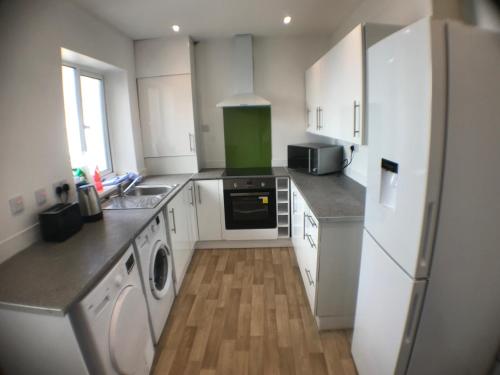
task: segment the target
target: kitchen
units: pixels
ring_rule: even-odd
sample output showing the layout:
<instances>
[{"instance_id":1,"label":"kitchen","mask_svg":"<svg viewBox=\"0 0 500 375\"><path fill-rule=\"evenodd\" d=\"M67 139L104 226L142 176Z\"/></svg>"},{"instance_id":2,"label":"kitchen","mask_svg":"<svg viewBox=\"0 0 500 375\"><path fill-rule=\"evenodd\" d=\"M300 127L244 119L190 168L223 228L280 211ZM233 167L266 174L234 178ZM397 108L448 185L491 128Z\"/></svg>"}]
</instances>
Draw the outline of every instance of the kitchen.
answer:
<instances>
[{"instance_id":1,"label":"kitchen","mask_svg":"<svg viewBox=\"0 0 500 375\"><path fill-rule=\"evenodd\" d=\"M500 308L494 287L499 283L498 223L492 216L498 209L498 177L491 173L498 160L498 116L494 110L498 95L498 34L484 29L499 30L494 1L470 1L466 6L453 1L316 1L314 9L292 2L209 6L184 2L140 4L96 1L24 0L0 3L3 95L0 103L2 166L0 249L0 368L2 373L323 373L494 373L500 342L497 318ZM101 145L91 163L82 169L91 187L75 189L82 176L73 176L97 144ZM57 202L68 208L66 220L59 220L46 211ZM44 241L46 222L56 236L72 235L62 242ZM109 184L122 178L128 181L121 190ZM99 173L105 190L96 195L98 185ZM88 129L87 116L99 127Z\"/></svg>"}]
</instances>

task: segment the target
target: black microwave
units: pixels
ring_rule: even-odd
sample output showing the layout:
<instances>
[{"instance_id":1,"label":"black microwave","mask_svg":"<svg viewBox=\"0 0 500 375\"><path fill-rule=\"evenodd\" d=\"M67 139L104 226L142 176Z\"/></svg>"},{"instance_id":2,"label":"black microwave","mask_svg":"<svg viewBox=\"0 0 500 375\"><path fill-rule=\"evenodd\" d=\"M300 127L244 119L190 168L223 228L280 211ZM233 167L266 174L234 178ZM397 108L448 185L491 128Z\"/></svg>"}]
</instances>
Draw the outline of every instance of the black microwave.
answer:
<instances>
[{"instance_id":1,"label":"black microwave","mask_svg":"<svg viewBox=\"0 0 500 375\"><path fill-rule=\"evenodd\" d=\"M342 171L344 162L343 150L343 146L317 143L303 143L305 144L288 145L288 168L300 170L316 175L323 175Z\"/></svg>"}]
</instances>

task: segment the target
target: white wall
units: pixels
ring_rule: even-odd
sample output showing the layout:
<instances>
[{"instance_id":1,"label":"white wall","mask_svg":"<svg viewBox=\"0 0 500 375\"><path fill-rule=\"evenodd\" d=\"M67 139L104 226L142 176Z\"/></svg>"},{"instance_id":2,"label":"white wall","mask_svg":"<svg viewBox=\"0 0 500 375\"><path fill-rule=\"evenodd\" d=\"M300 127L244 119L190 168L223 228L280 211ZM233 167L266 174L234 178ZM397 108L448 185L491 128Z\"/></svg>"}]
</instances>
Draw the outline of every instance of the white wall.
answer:
<instances>
[{"instance_id":1,"label":"white wall","mask_svg":"<svg viewBox=\"0 0 500 375\"><path fill-rule=\"evenodd\" d=\"M2 179L0 186L0 261L26 246L38 237L37 214L40 210L35 203L33 194L36 189L45 188L50 196L50 203L54 203L52 184L63 179L71 182L72 176L65 127L61 75L61 47L87 55L123 69L127 74L129 92L128 107L121 110L130 112L121 132L128 134L125 138L133 143L127 145L128 155L133 155L135 169L143 170L142 152L135 83L133 47L132 41L114 29L67 1L49 0L0 1L0 44L2 48L0 55L0 80L2 87L0 94L0 167ZM10 214L8 199L20 194L24 197L25 211L15 217Z\"/></svg>"},{"instance_id":2,"label":"white wall","mask_svg":"<svg viewBox=\"0 0 500 375\"><path fill-rule=\"evenodd\" d=\"M314 138L305 133L306 122L305 101L305 70L317 60L329 47L329 36L319 36L289 37L254 37L254 88L256 93L271 101L272 127L272 155L273 165L286 165L288 144L310 141ZM231 58L232 54L232 40L228 38L202 41L195 46L197 97L201 133L200 138L201 142L200 147L202 167L225 167L225 156L222 109L216 107L216 103L233 94Z\"/></svg>"}]
</instances>

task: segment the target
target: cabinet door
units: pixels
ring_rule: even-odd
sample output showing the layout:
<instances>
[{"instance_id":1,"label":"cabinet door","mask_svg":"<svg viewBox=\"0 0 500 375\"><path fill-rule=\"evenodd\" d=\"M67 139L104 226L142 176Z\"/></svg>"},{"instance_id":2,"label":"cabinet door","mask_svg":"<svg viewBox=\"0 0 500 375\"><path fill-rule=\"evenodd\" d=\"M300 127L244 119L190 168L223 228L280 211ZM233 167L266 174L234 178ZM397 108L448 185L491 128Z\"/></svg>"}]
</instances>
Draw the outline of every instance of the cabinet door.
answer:
<instances>
[{"instance_id":1,"label":"cabinet door","mask_svg":"<svg viewBox=\"0 0 500 375\"><path fill-rule=\"evenodd\" d=\"M292 240L298 264L300 265L302 261L302 249L304 246L304 202L302 197L300 193L292 181L291 187L291 191L292 195L291 200L292 208L291 206L292 216Z\"/></svg>"},{"instance_id":2,"label":"cabinet door","mask_svg":"<svg viewBox=\"0 0 500 375\"><path fill-rule=\"evenodd\" d=\"M339 127L335 134L336 138L355 144L363 144L364 118L364 52L363 29L361 24L354 29L334 47L334 53L335 57L330 68L332 75L332 91L331 100L339 123Z\"/></svg>"},{"instance_id":3,"label":"cabinet door","mask_svg":"<svg viewBox=\"0 0 500 375\"><path fill-rule=\"evenodd\" d=\"M146 78L137 79L141 127L144 150L144 157L182 156L195 154L194 119L192 90L190 73L181 75Z\"/></svg>"},{"instance_id":4,"label":"cabinet door","mask_svg":"<svg viewBox=\"0 0 500 375\"><path fill-rule=\"evenodd\" d=\"M195 182L195 188L196 204L198 225L199 239L203 241L212 240L222 240L222 230L220 204L222 198L219 193L219 188L220 180L200 180Z\"/></svg>"},{"instance_id":5,"label":"cabinet door","mask_svg":"<svg viewBox=\"0 0 500 375\"><path fill-rule=\"evenodd\" d=\"M317 222L315 223L310 209L306 206L305 213L304 237L305 237L302 259L305 278L304 279L305 287L312 312L315 313L316 301L317 266L318 243L315 239L317 238L316 234L318 230Z\"/></svg>"},{"instance_id":6,"label":"cabinet door","mask_svg":"<svg viewBox=\"0 0 500 375\"><path fill-rule=\"evenodd\" d=\"M178 293L192 256L192 248L190 248L190 240L189 225L185 199L185 188L183 191L179 192L167 206L168 224L169 232L174 263L174 268L176 280L176 290Z\"/></svg>"},{"instance_id":7,"label":"cabinet door","mask_svg":"<svg viewBox=\"0 0 500 375\"><path fill-rule=\"evenodd\" d=\"M306 100L307 122L307 126L306 131L312 133L318 133L318 121L320 80L320 62L318 61L306 71L305 77L306 83Z\"/></svg>"},{"instance_id":8,"label":"cabinet door","mask_svg":"<svg viewBox=\"0 0 500 375\"><path fill-rule=\"evenodd\" d=\"M194 186L194 182L190 182L186 185L185 189L185 204L187 212L189 227L189 243L190 249L194 249L195 245L198 240L198 225L196 211L196 204Z\"/></svg>"}]
</instances>

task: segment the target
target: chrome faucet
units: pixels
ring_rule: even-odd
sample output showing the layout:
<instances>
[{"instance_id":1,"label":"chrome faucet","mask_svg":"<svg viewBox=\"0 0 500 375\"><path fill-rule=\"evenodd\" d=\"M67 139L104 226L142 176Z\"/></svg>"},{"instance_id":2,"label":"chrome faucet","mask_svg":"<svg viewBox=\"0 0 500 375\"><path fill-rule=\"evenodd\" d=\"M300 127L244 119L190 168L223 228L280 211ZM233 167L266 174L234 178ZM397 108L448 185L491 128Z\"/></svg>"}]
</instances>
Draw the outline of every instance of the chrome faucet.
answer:
<instances>
[{"instance_id":1,"label":"chrome faucet","mask_svg":"<svg viewBox=\"0 0 500 375\"><path fill-rule=\"evenodd\" d=\"M126 189L122 191L120 195L123 196L125 196L129 190L130 191L142 178L142 176L138 176L128 185Z\"/></svg>"}]
</instances>

